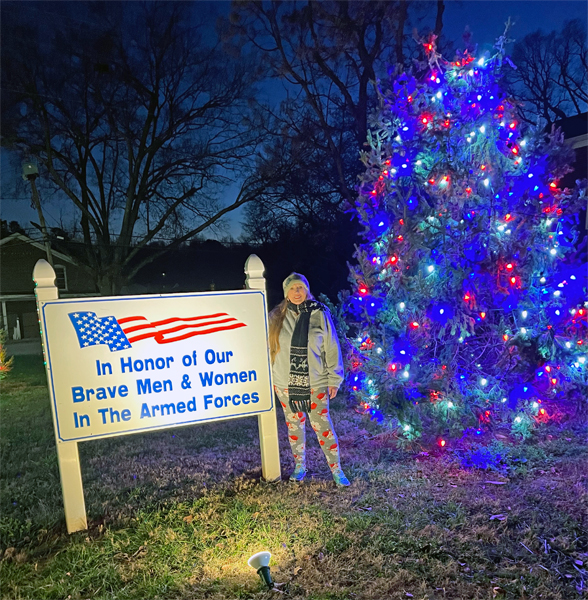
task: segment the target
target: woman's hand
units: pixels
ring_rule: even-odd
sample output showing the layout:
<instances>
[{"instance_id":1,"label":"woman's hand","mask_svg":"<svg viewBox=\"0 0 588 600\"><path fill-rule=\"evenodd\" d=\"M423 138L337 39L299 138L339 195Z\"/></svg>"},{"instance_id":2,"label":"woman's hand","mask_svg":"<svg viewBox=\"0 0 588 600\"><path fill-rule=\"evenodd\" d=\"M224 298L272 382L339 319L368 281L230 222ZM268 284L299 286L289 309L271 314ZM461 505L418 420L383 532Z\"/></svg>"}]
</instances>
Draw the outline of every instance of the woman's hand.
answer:
<instances>
[{"instance_id":1,"label":"woman's hand","mask_svg":"<svg viewBox=\"0 0 588 600\"><path fill-rule=\"evenodd\" d=\"M328 395L330 399L334 399L336 396L339 388L328 386Z\"/></svg>"}]
</instances>

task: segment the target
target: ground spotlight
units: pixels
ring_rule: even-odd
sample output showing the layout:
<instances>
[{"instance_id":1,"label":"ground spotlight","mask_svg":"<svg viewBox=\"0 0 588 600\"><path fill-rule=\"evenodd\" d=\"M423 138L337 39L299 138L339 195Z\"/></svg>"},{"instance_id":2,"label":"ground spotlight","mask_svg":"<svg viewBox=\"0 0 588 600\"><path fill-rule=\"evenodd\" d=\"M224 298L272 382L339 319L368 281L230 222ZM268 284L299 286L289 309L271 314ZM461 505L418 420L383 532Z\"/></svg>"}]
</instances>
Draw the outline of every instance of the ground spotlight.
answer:
<instances>
[{"instance_id":1,"label":"ground spotlight","mask_svg":"<svg viewBox=\"0 0 588 600\"><path fill-rule=\"evenodd\" d=\"M270 551L262 551L251 556L248 561L248 565L256 570L263 582L267 585L269 590L273 588L273 583L270 572L269 564L271 557Z\"/></svg>"}]
</instances>

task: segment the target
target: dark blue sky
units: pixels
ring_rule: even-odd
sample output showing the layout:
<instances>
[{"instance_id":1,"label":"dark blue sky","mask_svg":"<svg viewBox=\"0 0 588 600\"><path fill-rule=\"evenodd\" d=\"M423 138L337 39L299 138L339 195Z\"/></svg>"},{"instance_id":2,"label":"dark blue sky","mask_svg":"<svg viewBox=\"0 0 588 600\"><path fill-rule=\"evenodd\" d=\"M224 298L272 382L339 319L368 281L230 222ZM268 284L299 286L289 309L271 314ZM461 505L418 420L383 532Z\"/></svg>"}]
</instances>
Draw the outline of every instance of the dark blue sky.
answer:
<instances>
[{"instance_id":1,"label":"dark blue sky","mask_svg":"<svg viewBox=\"0 0 588 600\"><path fill-rule=\"evenodd\" d=\"M496 39L504 31L504 24L509 16L515 24L511 32L511 37L520 40L526 35L538 29L547 32L560 29L566 20L581 19L588 32L588 3L584 0L448 0L446 4L443 33L447 37L456 41L456 47L461 47L461 37L467 25L473 34L473 41L478 44L480 49L490 48ZM30 220L37 221L36 212L31 208L28 197L16 198L14 190L14 178L20 174L20 165L9 159L6 152L2 150L1 163L1 191L2 201L0 209L1 218L8 221L15 220L19 221L28 229ZM200 14L210 14L211 27L214 27L214 13L228 14L230 2L220 1L218 2L201 2L207 7ZM60 207L48 203L45 208L48 225L53 226L58 224L60 219ZM33 2L35 3L22 3L23 7L42 11L44 6L56 10L56 3ZM240 234L240 214L234 214L231 219L230 233L236 237ZM434 24L435 7L432 5L430 26Z\"/></svg>"},{"instance_id":2,"label":"dark blue sky","mask_svg":"<svg viewBox=\"0 0 588 600\"><path fill-rule=\"evenodd\" d=\"M545 32L560 29L565 21L576 18L581 19L586 27L588 20L588 3L584 0L451 0L446 3L443 33L448 37L459 41L465 26L469 26L474 35L474 40L483 45L491 43L503 32L504 24L509 16L515 24L511 32L514 39L521 40L526 35L541 28Z\"/></svg>"}]
</instances>

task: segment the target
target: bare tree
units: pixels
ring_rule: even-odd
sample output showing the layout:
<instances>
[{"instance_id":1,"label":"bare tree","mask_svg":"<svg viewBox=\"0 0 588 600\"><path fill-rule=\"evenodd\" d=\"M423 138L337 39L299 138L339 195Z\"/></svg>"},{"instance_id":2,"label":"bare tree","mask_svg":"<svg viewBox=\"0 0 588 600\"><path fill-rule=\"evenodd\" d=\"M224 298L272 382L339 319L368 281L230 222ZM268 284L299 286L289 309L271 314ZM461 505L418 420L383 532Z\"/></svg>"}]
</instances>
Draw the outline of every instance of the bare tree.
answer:
<instances>
[{"instance_id":1,"label":"bare tree","mask_svg":"<svg viewBox=\"0 0 588 600\"><path fill-rule=\"evenodd\" d=\"M558 84L562 86L567 92L577 114L585 111L588 100L588 52L586 31L579 20L573 20L565 23L560 36L560 42L556 48L555 56L559 71Z\"/></svg>"},{"instance_id":2,"label":"bare tree","mask_svg":"<svg viewBox=\"0 0 588 600\"><path fill-rule=\"evenodd\" d=\"M307 2L303 4L272 2L236 2L231 16L232 32L258 49L268 77L281 80L286 98L281 105L279 133L286 132L295 147L300 146L296 140L311 140L314 147L322 150L324 159L329 161L336 176L333 182L339 194L350 201L354 195L355 171L349 169L343 158L352 146L357 154L366 140L368 116L374 94L372 87L378 76L378 72L384 65L397 59L395 53L404 28L402 19L406 19L405 1L393 2L371 1L343 2Z\"/></svg>"},{"instance_id":3,"label":"bare tree","mask_svg":"<svg viewBox=\"0 0 588 600\"><path fill-rule=\"evenodd\" d=\"M534 123L540 121L544 124L550 126L556 121L572 114L580 114L586 110L588 98L588 73L586 32L579 20L567 21L561 31L544 34L540 30L528 35L515 45L512 57L517 68L512 75L513 88L517 97L523 102L522 115L528 121Z\"/></svg>"},{"instance_id":4,"label":"bare tree","mask_svg":"<svg viewBox=\"0 0 588 600\"><path fill-rule=\"evenodd\" d=\"M247 210L246 231L251 239L271 239L290 228L307 230L313 222L324 233L326 223L332 222L334 214L354 199L357 176L361 168L359 156L367 137L369 115L377 103L376 83L379 77L386 77L393 65L410 63L422 51L406 33L412 27L410 6L421 12L424 5L408 0L358 0L353 2L325 0L320 2L283 3L279 2L234 2L227 37L256 48L266 76L274 86L281 84L282 103L267 108L272 111L274 141L268 151L269 163L282 165L280 182L268 189ZM436 3L435 31L441 33L444 2L440 0Z\"/></svg>"},{"instance_id":5,"label":"bare tree","mask_svg":"<svg viewBox=\"0 0 588 600\"><path fill-rule=\"evenodd\" d=\"M223 55L220 47L194 29L190 3L151 2L139 5L135 3L95 5L100 14L92 17L99 27L57 28L52 38L46 32L32 36L29 26L14 23L4 40L2 85L5 90L3 108L3 143L25 155L36 155L42 169L79 217L84 246L78 258L96 282L102 293L118 293L122 285L156 255L140 252L148 243L163 238L171 241L168 247L177 246L215 223L228 212L255 198L271 179L266 169L263 180L252 173L260 143L258 122L251 103L255 71L251 64ZM223 207L217 200L219 188L236 180L244 182L233 201Z\"/></svg>"}]
</instances>

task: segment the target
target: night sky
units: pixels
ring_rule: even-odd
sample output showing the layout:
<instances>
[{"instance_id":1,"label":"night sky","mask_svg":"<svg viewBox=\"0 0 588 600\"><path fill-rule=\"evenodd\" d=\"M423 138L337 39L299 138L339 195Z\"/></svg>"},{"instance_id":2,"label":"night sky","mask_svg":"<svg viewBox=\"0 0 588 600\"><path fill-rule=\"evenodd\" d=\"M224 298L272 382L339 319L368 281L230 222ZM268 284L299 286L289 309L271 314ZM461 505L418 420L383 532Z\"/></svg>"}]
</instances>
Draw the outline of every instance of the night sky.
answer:
<instances>
[{"instance_id":1,"label":"night sky","mask_svg":"<svg viewBox=\"0 0 588 600\"><path fill-rule=\"evenodd\" d=\"M538 29L548 32L554 30L559 30L565 21L578 18L584 22L585 28L588 21L588 4L583 0L544 0L540 1L530 0L501 0L459 1L448 1L444 16L443 35L458 41L466 25L470 27L476 41L481 45L492 44L496 37L502 33L506 20L510 16L515 25L511 31L511 37L521 39L526 35Z\"/></svg>"},{"instance_id":2,"label":"night sky","mask_svg":"<svg viewBox=\"0 0 588 600\"><path fill-rule=\"evenodd\" d=\"M478 44L480 49L491 48L495 40L504 31L504 24L509 16L515 25L511 31L511 37L520 40L526 35L538 29L548 32L552 30L559 30L566 20L581 19L588 31L588 5L585 0L463 0L447 1L443 20L444 24L443 35L454 40L457 48L461 47L461 37L467 25L473 34L473 41ZM36 211L31 208L27 188L23 186L15 192L15 179L20 177L20 161L2 149L1 154L1 218L8 221L17 220L28 230L30 220L37 221ZM220 2L201 2L211 10L198 12L210 15L211 27L215 27L213 13L229 13L230 2ZM54 226L59 223L62 210L58 205L45 202L45 214L49 226ZM55 3L32 2L19 2L23 9L41 14L45 6L55 10ZM240 214L233 214L229 232L236 237L240 234ZM422 26L434 24L434 10L431 10L430 24L423 21Z\"/></svg>"}]
</instances>

